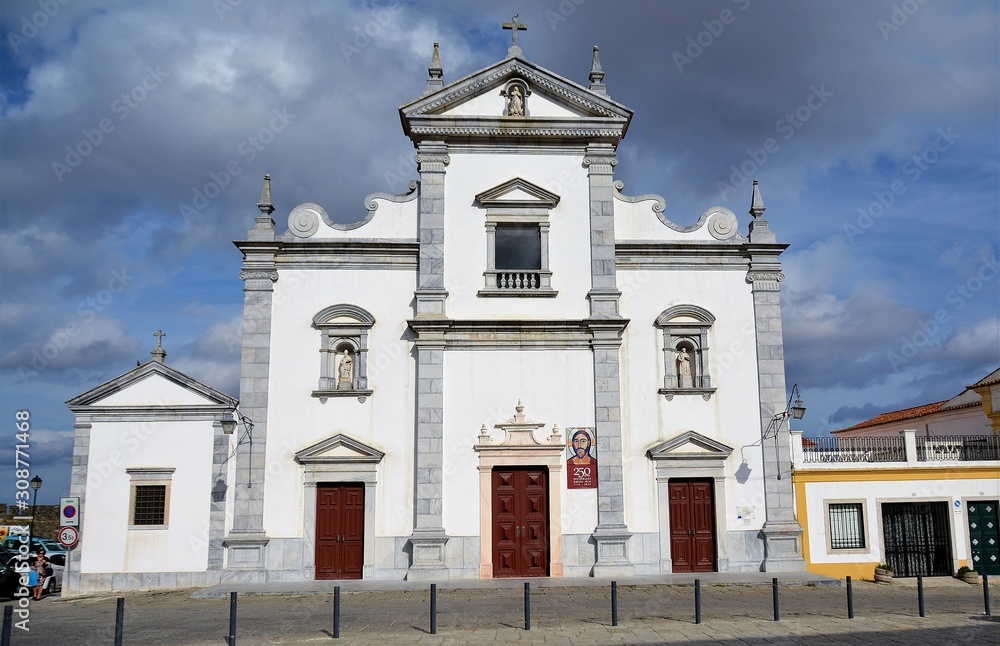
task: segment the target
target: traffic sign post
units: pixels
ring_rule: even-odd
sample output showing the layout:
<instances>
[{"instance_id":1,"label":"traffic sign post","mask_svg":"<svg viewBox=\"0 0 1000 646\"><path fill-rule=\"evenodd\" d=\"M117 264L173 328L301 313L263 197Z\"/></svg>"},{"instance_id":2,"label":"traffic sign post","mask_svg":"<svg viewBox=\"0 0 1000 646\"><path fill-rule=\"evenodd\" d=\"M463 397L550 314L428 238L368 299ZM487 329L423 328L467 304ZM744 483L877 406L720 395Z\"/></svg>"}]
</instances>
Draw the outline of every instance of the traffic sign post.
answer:
<instances>
[{"instance_id":1,"label":"traffic sign post","mask_svg":"<svg viewBox=\"0 0 1000 646\"><path fill-rule=\"evenodd\" d=\"M79 527L79 497L60 497L60 527Z\"/></svg>"},{"instance_id":2,"label":"traffic sign post","mask_svg":"<svg viewBox=\"0 0 1000 646\"><path fill-rule=\"evenodd\" d=\"M68 548L72 547L78 542L79 534L75 527L64 527L60 529L58 537L60 543Z\"/></svg>"}]
</instances>

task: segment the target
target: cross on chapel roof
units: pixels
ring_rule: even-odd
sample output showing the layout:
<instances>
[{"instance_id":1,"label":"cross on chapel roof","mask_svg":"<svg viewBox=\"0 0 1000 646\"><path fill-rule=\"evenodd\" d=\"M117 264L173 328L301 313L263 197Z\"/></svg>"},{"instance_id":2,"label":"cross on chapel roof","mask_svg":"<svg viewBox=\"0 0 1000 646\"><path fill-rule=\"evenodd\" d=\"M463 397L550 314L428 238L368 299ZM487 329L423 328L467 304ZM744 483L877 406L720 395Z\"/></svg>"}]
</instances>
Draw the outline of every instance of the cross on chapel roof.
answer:
<instances>
[{"instance_id":1,"label":"cross on chapel roof","mask_svg":"<svg viewBox=\"0 0 1000 646\"><path fill-rule=\"evenodd\" d=\"M515 14L510 22L502 22L502 27L503 29L512 31L512 43L508 51L508 57L519 56L523 54L517 43L517 33L520 29L522 31L527 29L527 25L518 21L518 14Z\"/></svg>"},{"instance_id":2,"label":"cross on chapel roof","mask_svg":"<svg viewBox=\"0 0 1000 646\"><path fill-rule=\"evenodd\" d=\"M160 329L152 335L157 338L157 345L151 352L154 362L163 363L167 353L162 347L162 337L167 335Z\"/></svg>"}]
</instances>

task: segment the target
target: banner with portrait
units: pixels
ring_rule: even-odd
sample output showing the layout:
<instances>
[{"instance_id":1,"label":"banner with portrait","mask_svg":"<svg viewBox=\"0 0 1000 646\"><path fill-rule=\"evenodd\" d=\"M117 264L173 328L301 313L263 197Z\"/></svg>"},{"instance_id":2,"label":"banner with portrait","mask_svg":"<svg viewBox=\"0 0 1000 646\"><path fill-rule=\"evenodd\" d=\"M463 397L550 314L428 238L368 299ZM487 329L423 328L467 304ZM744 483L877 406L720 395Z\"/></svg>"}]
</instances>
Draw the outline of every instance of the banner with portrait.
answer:
<instances>
[{"instance_id":1,"label":"banner with portrait","mask_svg":"<svg viewBox=\"0 0 1000 646\"><path fill-rule=\"evenodd\" d=\"M568 427L566 431L567 457L566 468L568 489L590 489L597 488L598 482L598 475L596 451L596 429L592 427Z\"/></svg>"}]
</instances>

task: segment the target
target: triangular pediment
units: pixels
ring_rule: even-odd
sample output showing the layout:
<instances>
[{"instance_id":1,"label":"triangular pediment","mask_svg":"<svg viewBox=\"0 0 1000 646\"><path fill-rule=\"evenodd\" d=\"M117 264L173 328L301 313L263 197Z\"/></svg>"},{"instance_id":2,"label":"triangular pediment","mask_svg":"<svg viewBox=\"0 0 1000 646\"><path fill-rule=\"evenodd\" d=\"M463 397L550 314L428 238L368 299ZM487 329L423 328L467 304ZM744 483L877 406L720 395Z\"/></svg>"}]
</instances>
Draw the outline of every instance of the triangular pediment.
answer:
<instances>
[{"instance_id":1,"label":"triangular pediment","mask_svg":"<svg viewBox=\"0 0 1000 646\"><path fill-rule=\"evenodd\" d=\"M339 433L329 438L300 451L295 454L295 460L301 464L316 463L345 463L352 462L379 463L385 454L381 451L343 434Z\"/></svg>"},{"instance_id":2,"label":"triangular pediment","mask_svg":"<svg viewBox=\"0 0 1000 646\"><path fill-rule=\"evenodd\" d=\"M237 400L198 381L162 363L150 361L66 402L72 410L85 407L184 407L221 406L235 408Z\"/></svg>"},{"instance_id":3,"label":"triangular pediment","mask_svg":"<svg viewBox=\"0 0 1000 646\"><path fill-rule=\"evenodd\" d=\"M707 459L724 460L731 454L733 448L693 431L688 431L656 445L647 451L647 456L653 460L676 459Z\"/></svg>"},{"instance_id":4,"label":"triangular pediment","mask_svg":"<svg viewBox=\"0 0 1000 646\"><path fill-rule=\"evenodd\" d=\"M455 137L466 139L484 137L495 138L500 137L567 138L616 141L624 137L633 111L604 94L593 91L515 55L399 107L404 132L414 141L432 137L436 139ZM501 92L514 80L523 82L529 94L524 99L524 116L510 116L505 113L506 101Z\"/></svg>"},{"instance_id":5,"label":"triangular pediment","mask_svg":"<svg viewBox=\"0 0 1000 646\"><path fill-rule=\"evenodd\" d=\"M540 207L548 209L555 207L560 200L559 196L541 187L521 178L517 177L476 195L476 202L485 207Z\"/></svg>"}]
</instances>

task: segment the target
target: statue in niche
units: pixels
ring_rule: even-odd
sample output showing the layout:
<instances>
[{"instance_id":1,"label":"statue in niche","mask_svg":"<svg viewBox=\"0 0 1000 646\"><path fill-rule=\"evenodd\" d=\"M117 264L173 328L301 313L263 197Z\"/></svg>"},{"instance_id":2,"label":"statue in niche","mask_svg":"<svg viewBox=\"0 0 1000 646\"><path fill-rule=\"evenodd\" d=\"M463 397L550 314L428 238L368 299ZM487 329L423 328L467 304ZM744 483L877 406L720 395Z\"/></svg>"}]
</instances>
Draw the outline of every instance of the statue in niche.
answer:
<instances>
[{"instance_id":1,"label":"statue in niche","mask_svg":"<svg viewBox=\"0 0 1000 646\"><path fill-rule=\"evenodd\" d=\"M353 365L353 361L347 349L344 349L342 356L338 364L337 371L338 376L337 381L337 390L349 390L353 389L353 378L354 372Z\"/></svg>"},{"instance_id":2,"label":"statue in niche","mask_svg":"<svg viewBox=\"0 0 1000 646\"><path fill-rule=\"evenodd\" d=\"M508 107L508 116L524 116L524 105L522 93L518 85L514 85L509 92Z\"/></svg>"},{"instance_id":3,"label":"statue in niche","mask_svg":"<svg viewBox=\"0 0 1000 646\"><path fill-rule=\"evenodd\" d=\"M693 387L693 381L691 363L691 356L687 348L683 347L679 349L677 361L677 377L678 387L683 388L689 388Z\"/></svg>"}]
</instances>

